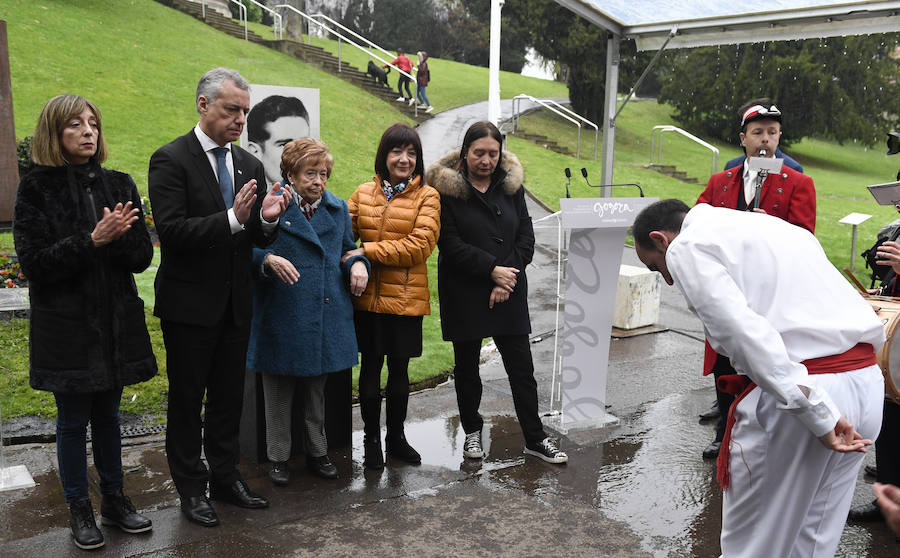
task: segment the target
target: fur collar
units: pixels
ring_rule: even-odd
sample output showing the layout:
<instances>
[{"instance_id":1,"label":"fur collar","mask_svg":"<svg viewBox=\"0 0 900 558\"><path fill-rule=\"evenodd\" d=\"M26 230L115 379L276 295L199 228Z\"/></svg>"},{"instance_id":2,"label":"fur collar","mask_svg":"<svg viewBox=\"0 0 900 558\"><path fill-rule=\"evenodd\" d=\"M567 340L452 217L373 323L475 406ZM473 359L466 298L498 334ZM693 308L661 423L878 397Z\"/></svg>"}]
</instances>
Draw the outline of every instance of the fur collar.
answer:
<instances>
[{"instance_id":1,"label":"fur collar","mask_svg":"<svg viewBox=\"0 0 900 558\"><path fill-rule=\"evenodd\" d=\"M456 169L460 159L458 149L447 153L426 170L426 183L435 188L443 195L467 200L471 193L471 188L464 177ZM500 185L506 195L512 195L523 187L524 171L518 159L512 152L504 151L500 168L505 172L505 177L501 180Z\"/></svg>"}]
</instances>

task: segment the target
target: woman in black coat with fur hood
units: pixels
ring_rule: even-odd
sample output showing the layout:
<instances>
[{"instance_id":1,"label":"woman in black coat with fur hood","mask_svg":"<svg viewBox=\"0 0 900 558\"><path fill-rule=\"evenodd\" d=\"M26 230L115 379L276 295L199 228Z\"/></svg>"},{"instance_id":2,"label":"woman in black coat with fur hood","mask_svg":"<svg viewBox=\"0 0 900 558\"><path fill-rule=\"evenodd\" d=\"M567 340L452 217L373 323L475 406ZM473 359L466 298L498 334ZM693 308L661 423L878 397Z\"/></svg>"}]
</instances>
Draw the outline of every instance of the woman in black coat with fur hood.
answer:
<instances>
[{"instance_id":1,"label":"woman in black coat with fur hood","mask_svg":"<svg viewBox=\"0 0 900 558\"><path fill-rule=\"evenodd\" d=\"M495 125L486 121L473 124L466 132L461 150L448 153L426 171L426 182L438 190L441 196L441 233L439 239L438 282L443 338L454 343L454 376L461 421L465 434L464 457L478 459L484 456L481 438L483 420L478 411L482 393L479 371L480 348L484 338L492 337L501 354L510 383L516 412L525 440L525 452L551 463L565 463L568 457L544 431L538 413L537 389L528 336L531 330L527 301L527 280L525 268L532 259L534 248L533 226L525 204L522 167L515 155L502 152L503 137Z\"/></svg>"},{"instance_id":2,"label":"woman in black coat with fur hood","mask_svg":"<svg viewBox=\"0 0 900 558\"><path fill-rule=\"evenodd\" d=\"M99 112L89 100L73 95L60 95L46 102L34 134L32 155L36 165L20 182L14 209L14 241L22 270L29 282L30 308L30 383L33 388L53 392L57 406L57 449L59 473L70 512L70 524L75 545L88 550L104 545L103 536L96 525L89 496L86 451L86 427L91 424L93 454L102 492L101 521L130 533L150 531L151 521L138 513L123 491L119 407L123 386L153 378L157 368L144 318L143 303L138 296L132 273L144 271L152 261L153 247L142 217L139 195L131 176L101 168L107 152Z\"/></svg>"}]
</instances>

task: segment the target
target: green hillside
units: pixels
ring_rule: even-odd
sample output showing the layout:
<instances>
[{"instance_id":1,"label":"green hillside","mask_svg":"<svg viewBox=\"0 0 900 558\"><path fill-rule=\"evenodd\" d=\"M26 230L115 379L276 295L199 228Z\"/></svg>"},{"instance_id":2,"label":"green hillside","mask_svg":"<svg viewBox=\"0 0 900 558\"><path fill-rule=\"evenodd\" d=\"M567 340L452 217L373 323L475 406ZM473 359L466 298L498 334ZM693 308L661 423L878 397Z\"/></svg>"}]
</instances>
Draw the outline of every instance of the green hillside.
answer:
<instances>
[{"instance_id":1,"label":"green hillside","mask_svg":"<svg viewBox=\"0 0 900 558\"><path fill-rule=\"evenodd\" d=\"M51 96L67 91L91 98L103 112L104 130L112 153L107 165L132 174L141 191L146 191L147 162L154 149L191 129L198 119L193 101L197 80L207 70L218 65L237 69L252 83L321 88L322 139L334 150L336 163L329 187L346 198L359 183L371 179L374 152L383 129L395 121L412 122L391 106L333 76L271 49L233 38L182 13L150 0L119 1L83 0L76 2L46 0L8 0L0 13L7 20L15 120L17 137L31 135L42 104ZM77 22L77 47L73 35L73 22Z\"/></svg>"},{"instance_id":2,"label":"green hillside","mask_svg":"<svg viewBox=\"0 0 900 558\"><path fill-rule=\"evenodd\" d=\"M865 274L864 263L858 254L872 244L879 228L899 217L892 206L878 206L864 186L894 180L900 163L900 157L888 157L882 144L873 148L851 143L840 145L809 137L784 148L804 166L804 172L813 178L817 193L817 214L816 235L833 264L840 269L849 265L852 227L837 222L852 211L874 216L859 227L856 273L861 279ZM655 125L678 125L671 119L671 107L650 101L631 101L622 112L617 123L616 152L614 179L616 183L639 183L647 195L663 198L676 197L692 205L710 177L713 158L710 151L675 133L667 133L663 138L662 163L676 166L699 180L697 185L688 184L644 168L650 160L650 132ZM528 142L514 140L512 145L519 153L529 172L528 186L556 209L565 181L562 169L569 165L573 170L571 194L576 197L598 196L600 192L587 186L579 173L582 166L588 169L591 183L601 183L601 164L592 160L594 136L592 131L582 131L581 159L552 154ZM547 111L528 114L520 122L522 129L551 137L575 153L578 128ZM737 147L714 141L708 141L720 149L716 171L722 170L725 162L741 154ZM616 196L636 196L637 189L623 188L615 192Z\"/></svg>"}]
</instances>

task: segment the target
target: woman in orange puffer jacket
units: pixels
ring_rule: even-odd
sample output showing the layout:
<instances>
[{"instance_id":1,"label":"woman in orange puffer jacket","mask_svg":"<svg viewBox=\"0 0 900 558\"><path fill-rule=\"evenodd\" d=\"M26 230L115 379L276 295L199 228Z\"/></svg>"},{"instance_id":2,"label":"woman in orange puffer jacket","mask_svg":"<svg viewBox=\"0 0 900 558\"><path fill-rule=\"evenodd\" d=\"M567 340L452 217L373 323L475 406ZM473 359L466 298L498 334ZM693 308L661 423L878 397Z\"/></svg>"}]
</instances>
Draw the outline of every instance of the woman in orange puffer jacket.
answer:
<instances>
[{"instance_id":1,"label":"woman in orange puffer jacket","mask_svg":"<svg viewBox=\"0 0 900 558\"><path fill-rule=\"evenodd\" d=\"M348 202L355 238L360 240L360 247L343 256L364 255L371 263L370 279L365 291L354 301L356 333L361 357L359 384L360 409L364 424L364 466L378 470L384 467L380 433L381 396L380 381L383 362L387 356L386 412L387 434L385 438L387 454L410 463L421 463L421 455L407 443L404 431L409 389L408 359L422 355L422 317L431 313L426 261L436 246L440 229L440 197L438 192L423 182L424 167L420 140L415 130L405 124L395 124L387 129L381 139L375 159L375 180L358 186Z\"/></svg>"}]
</instances>

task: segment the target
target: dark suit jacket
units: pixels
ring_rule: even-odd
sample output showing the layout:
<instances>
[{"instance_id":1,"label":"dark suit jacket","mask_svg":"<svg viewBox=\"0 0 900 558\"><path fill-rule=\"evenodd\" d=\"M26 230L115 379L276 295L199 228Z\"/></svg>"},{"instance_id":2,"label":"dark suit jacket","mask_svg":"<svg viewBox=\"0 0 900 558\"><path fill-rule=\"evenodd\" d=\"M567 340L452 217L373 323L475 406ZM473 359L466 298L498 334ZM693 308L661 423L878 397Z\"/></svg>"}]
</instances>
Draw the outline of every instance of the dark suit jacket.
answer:
<instances>
[{"instance_id":1,"label":"dark suit jacket","mask_svg":"<svg viewBox=\"0 0 900 558\"><path fill-rule=\"evenodd\" d=\"M250 266L253 244L264 246L273 240L278 229L267 237L261 229L260 214L266 183L263 166L255 157L236 145L232 145L236 192L253 177L261 187L244 231L231 234L226 210L216 176L193 130L159 148L150 159L148 184L151 205L160 241L161 261L155 280L156 300L154 314L161 319L190 325L213 326L221 321L231 300L235 325L249 321L251 314Z\"/></svg>"}]
</instances>

